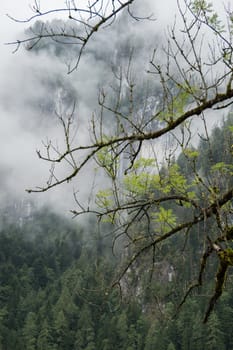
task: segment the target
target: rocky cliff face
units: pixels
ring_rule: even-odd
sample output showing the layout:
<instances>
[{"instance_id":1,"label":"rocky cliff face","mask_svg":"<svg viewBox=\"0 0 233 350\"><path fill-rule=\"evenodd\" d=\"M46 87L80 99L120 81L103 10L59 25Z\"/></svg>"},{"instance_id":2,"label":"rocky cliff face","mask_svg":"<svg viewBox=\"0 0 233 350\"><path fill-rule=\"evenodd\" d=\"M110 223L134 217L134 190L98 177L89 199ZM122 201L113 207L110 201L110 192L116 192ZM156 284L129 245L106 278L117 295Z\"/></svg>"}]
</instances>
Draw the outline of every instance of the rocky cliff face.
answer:
<instances>
[{"instance_id":1,"label":"rocky cliff face","mask_svg":"<svg viewBox=\"0 0 233 350\"><path fill-rule=\"evenodd\" d=\"M14 224L19 225L20 228L24 222L33 220L33 216L36 210L36 204L30 200L26 199L20 199L22 200L16 199L10 199L6 202L2 203L1 207L0 208L0 229L4 229L4 225Z\"/></svg>"}]
</instances>

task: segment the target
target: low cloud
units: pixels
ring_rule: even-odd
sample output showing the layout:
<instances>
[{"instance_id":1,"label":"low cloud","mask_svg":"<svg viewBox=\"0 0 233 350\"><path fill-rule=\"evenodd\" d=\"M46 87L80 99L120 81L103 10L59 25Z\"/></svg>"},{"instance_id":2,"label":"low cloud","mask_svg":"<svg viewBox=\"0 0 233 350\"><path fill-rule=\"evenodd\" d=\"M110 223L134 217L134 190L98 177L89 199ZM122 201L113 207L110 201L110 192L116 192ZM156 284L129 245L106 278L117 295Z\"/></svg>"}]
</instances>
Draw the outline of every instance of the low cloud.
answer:
<instances>
[{"instance_id":1,"label":"low cloud","mask_svg":"<svg viewBox=\"0 0 233 350\"><path fill-rule=\"evenodd\" d=\"M47 138L59 143L62 135L54 112L59 102L59 94L70 101L76 99L76 127L82 131L77 142L84 144L89 141L89 121L93 111L98 111L98 93L103 86L110 91L109 87L114 79L112 68L113 63L126 68L128 61L128 48L132 49L134 53L132 68L135 79L138 83L149 78L156 87L157 82L147 75L148 63L152 54L154 47L161 44L160 39L164 34L168 24L172 23L177 12L175 1L165 0L162 5L148 0L146 2L136 1L133 11L134 15L141 14L146 17L152 13L156 20L139 22L132 18L125 19L126 13L109 27L99 31L88 45L79 67L73 74L67 75L67 67L64 63L69 54L65 55L60 59L53 54L43 51L35 53L21 49L15 54L11 54L13 47L5 47L1 49L1 62L0 71L1 77L0 100L1 127L0 132L0 180L2 189L9 191L18 197L29 196L24 189L42 185L46 182L48 174L48 164L38 160L35 150L41 148L41 142ZM77 187L83 190L83 197L87 196L91 181L86 173L81 173L81 177L69 185L65 185L48 193L32 197L39 198L43 202L47 202L66 210L72 209L74 205L72 194L73 189ZM19 26L13 23L12 32L4 30L4 42L21 37L18 31ZM72 54L76 55L73 49Z\"/></svg>"}]
</instances>

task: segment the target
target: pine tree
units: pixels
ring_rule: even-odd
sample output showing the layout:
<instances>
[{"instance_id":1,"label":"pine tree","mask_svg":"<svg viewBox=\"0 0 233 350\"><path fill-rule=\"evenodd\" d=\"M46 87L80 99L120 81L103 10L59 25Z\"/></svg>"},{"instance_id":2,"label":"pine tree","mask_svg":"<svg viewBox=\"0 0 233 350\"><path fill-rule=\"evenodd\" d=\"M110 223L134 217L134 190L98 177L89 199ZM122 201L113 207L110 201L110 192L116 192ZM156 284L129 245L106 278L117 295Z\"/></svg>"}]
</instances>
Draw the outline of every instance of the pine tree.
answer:
<instances>
[{"instance_id":1,"label":"pine tree","mask_svg":"<svg viewBox=\"0 0 233 350\"><path fill-rule=\"evenodd\" d=\"M128 331L127 348L127 350L136 350L140 349L138 343L138 339L136 330L134 325L132 324L131 324Z\"/></svg>"},{"instance_id":2,"label":"pine tree","mask_svg":"<svg viewBox=\"0 0 233 350\"><path fill-rule=\"evenodd\" d=\"M23 335L25 350L36 350L37 334L37 325L36 314L33 312L29 312L26 318L24 327L22 333L23 331Z\"/></svg>"},{"instance_id":3,"label":"pine tree","mask_svg":"<svg viewBox=\"0 0 233 350\"><path fill-rule=\"evenodd\" d=\"M176 350L176 349L173 343L171 342L170 342L167 348L167 350ZM199 349L198 348L198 350L199 350Z\"/></svg>"},{"instance_id":4,"label":"pine tree","mask_svg":"<svg viewBox=\"0 0 233 350\"><path fill-rule=\"evenodd\" d=\"M69 337L69 329L68 322L62 310L60 310L56 315L55 319L54 320L54 332L55 330L57 348L62 350L66 348Z\"/></svg>"},{"instance_id":5,"label":"pine tree","mask_svg":"<svg viewBox=\"0 0 233 350\"><path fill-rule=\"evenodd\" d=\"M200 350L204 350L204 343L203 345L205 330L203 326L201 313L199 310L194 316L192 326L192 330L191 345L190 349L192 350L196 350L196 349ZM185 326L188 327L188 325Z\"/></svg>"},{"instance_id":6,"label":"pine tree","mask_svg":"<svg viewBox=\"0 0 233 350\"><path fill-rule=\"evenodd\" d=\"M46 318L43 323L40 331L38 336L37 343L37 350L56 350L57 348L57 347L53 338L52 334L52 330Z\"/></svg>"},{"instance_id":7,"label":"pine tree","mask_svg":"<svg viewBox=\"0 0 233 350\"><path fill-rule=\"evenodd\" d=\"M232 325L233 313L233 304L232 291L231 293L232 287L232 280L230 285L230 278L228 282L229 284L229 292L225 291L222 296L220 302L218 306L218 314L219 322L221 326L221 329L223 333L225 346L226 346L226 349L233 349Z\"/></svg>"},{"instance_id":8,"label":"pine tree","mask_svg":"<svg viewBox=\"0 0 233 350\"><path fill-rule=\"evenodd\" d=\"M212 313L207 324L207 328L206 332L207 336L205 346L205 350L225 350L225 347L223 339L223 334L221 330L220 329L220 325L219 320L217 316L216 312L212 312Z\"/></svg>"},{"instance_id":9,"label":"pine tree","mask_svg":"<svg viewBox=\"0 0 233 350\"><path fill-rule=\"evenodd\" d=\"M78 321L78 329L76 333L75 340L75 349L85 349L90 350L95 349L95 338L94 325L90 309L88 305L84 304L83 307L80 312L80 317Z\"/></svg>"},{"instance_id":10,"label":"pine tree","mask_svg":"<svg viewBox=\"0 0 233 350\"><path fill-rule=\"evenodd\" d=\"M156 322L151 322L151 326L150 327L147 335L145 341L145 346L144 350L155 350L153 349L165 350L164 343L164 339L162 330Z\"/></svg>"},{"instance_id":11,"label":"pine tree","mask_svg":"<svg viewBox=\"0 0 233 350\"><path fill-rule=\"evenodd\" d=\"M119 348L124 348L125 344L127 344L128 336L128 332L127 315L125 311L124 311L118 316L117 320L116 325L117 345L118 343Z\"/></svg>"}]
</instances>

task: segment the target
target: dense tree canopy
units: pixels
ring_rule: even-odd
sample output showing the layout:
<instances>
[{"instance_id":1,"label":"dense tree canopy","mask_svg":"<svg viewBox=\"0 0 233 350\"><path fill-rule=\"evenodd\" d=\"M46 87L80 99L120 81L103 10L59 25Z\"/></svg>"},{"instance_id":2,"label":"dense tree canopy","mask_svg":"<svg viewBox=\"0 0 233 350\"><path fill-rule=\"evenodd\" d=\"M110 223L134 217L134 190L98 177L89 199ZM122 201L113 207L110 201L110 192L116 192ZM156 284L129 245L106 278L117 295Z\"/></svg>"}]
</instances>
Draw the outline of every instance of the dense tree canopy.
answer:
<instances>
[{"instance_id":1,"label":"dense tree canopy","mask_svg":"<svg viewBox=\"0 0 233 350\"><path fill-rule=\"evenodd\" d=\"M176 276L169 282L165 276L158 282L159 273L152 279L149 291L146 281L141 281L141 294L130 295L130 289L126 290L123 300L115 289L108 289L112 275L118 261L109 254L109 247L104 247L100 256L96 234L97 226L93 230L93 224L84 228L76 225L69 220L52 213L49 209L36 210L31 218L19 226L17 222L5 223L4 230L0 231L0 342L0 348L9 350L34 349L78 349L83 350L97 349L148 350L156 349L160 350L175 349L183 350L210 349L232 349L231 323L233 303L232 291L232 274L228 280L229 291L225 291L220 301L205 327L201 323L206 300L202 292L196 294L192 299L188 299L177 318L173 318L177 303L177 293L181 294L183 287L189 280L189 273L183 273L183 262L173 255L173 263L177 265ZM195 253L199 242L189 242L188 246L193 252L193 266L195 263ZM156 304L155 298L160 288L161 297L159 301L160 307ZM207 292L212 282L207 279L205 288ZM209 274L214 274L214 266L209 266ZM90 236L95 238L90 245ZM178 241L175 248L179 248Z\"/></svg>"}]
</instances>

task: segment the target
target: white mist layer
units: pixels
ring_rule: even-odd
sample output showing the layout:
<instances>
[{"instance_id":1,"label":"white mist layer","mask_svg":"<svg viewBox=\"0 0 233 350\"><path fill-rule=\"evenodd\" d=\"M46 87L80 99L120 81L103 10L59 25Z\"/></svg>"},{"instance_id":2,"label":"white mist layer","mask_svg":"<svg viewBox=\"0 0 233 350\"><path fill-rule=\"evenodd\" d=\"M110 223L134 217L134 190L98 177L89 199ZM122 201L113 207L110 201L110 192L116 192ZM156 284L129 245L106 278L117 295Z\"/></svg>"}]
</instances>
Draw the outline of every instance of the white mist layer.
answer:
<instances>
[{"instance_id":1,"label":"white mist layer","mask_svg":"<svg viewBox=\"0 0 233 350\"><path fill-rule=\"evenodd\" d=\"M72 191L80 190L81 199L87 199L94 175L92 163L85 170L80 173L80 177L69 184L65 184L60 187L39 195L27 195L25 189L46 184L49 172L49 165L39 160L36 154L37 149L43 149L42 141L47 139L62 145L62 134L57 122L55 115L52 111L41 113L38 104L46 103L47 99L54 100L57 95L56 91L47 85L48 80L59 79L73 88L75 92L77 103L75 118L78 130L77 144L87 144L89 140L89 121L94 111L98 113L98 92L103 87L110 92L109 85L113 78L111 67L115 62L115 57L122 41L128 42L136 52L132 68L136 84L147 77L146 70L158 37L163 36L167 30L167 26L172 24L177 14L176 1L166 0L162 2L148 1L135 1L135 14L141 14L140 5L143 10L143 17L152 13L157 21L146 21L138 22L131 19L127 22L121 22L126 26L118 28L118 20L112 26L98 32L88 46L87 54L83 56L78 70L67 76L67 67L57 59L44 53L35 54L22 50L12 55L13 47L5 46L1 48L0 84L0 113L1 117L0 140L0 186L3 192L10 192L18 198L34 198L41 203L47 203L66 211L75 207ZM21 37L20 31L26 28L25 24L21 26L4 18L1 42L7 42ZM28 1L21 2L19 7L18 2L12 0L4 5L3 12L19 17L29 17ZM210 129L217 121L216 113L207 112L207 122ZM213 2L220 14L223 7L217 0ZM97 176L97 183L105 183L105 179ZM194 137L200 132L198 123ZM105 56L106 61L97 58L101 56ZM123 65L127 63L127 58L123 58ZM51 7L58 2L51 1ZM139 48L136 43L140 43Z\"/></svg>"}]
</instances>

